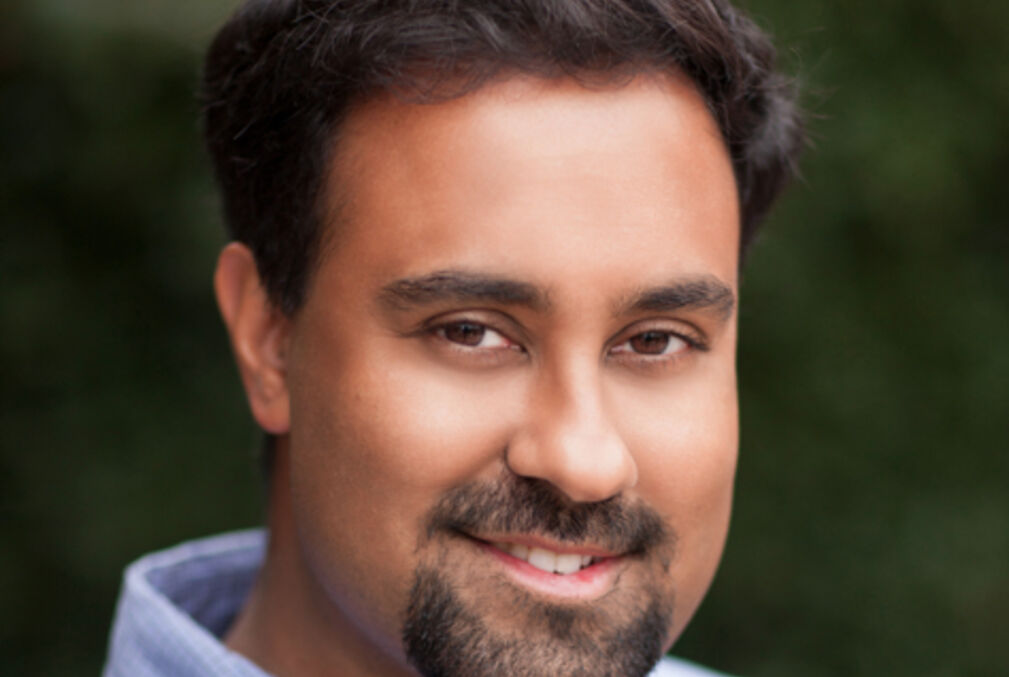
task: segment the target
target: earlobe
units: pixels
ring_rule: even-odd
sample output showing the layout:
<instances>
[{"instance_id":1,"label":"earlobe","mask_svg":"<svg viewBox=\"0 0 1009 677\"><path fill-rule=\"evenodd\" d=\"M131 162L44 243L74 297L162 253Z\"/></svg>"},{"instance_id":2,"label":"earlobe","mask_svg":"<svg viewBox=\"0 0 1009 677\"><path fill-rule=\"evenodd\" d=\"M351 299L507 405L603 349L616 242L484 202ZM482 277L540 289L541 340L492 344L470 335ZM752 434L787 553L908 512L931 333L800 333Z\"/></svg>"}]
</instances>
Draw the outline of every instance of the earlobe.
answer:
<instances>
[{"instance_id":1,"label":"earlobe","mask_svg":"<svg viewBox=\"0 0 1009 677\"><path fill-rule=\"evenodd\" d=\"M233 351L254 419L266 432L278 435L287 433L289 426L289 400L286 378L286 359L290 322L286 315L272 303L261 282L252 252L244 244L233 242L225 247L219 257L214 277L214 288L220 312L229 334Z\"/></svg>"}]
</instances>

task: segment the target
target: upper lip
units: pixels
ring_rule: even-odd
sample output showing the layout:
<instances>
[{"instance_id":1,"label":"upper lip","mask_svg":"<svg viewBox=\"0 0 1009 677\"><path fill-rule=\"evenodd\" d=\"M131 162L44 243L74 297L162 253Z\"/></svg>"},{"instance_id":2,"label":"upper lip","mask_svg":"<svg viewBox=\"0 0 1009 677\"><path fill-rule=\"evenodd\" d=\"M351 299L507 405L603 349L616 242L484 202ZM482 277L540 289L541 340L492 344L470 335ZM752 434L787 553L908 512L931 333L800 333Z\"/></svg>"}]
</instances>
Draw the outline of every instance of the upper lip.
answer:
<instances>
[{"instance_id":1,"label":"upper lip","mask_svg":"<svg viewBox=\"0 0 1009 677\"><path fill-rule=\"evenodd\" d=\"M483 534L479 535L465 534L476 540L488 543L512 543L522 545L531 548L538 548L561 554L569 554L586 555L598 558L609 558L621 555L609 549L593 544L581 544L565 543L530 534Z\"/></svg>"}]
</instances>

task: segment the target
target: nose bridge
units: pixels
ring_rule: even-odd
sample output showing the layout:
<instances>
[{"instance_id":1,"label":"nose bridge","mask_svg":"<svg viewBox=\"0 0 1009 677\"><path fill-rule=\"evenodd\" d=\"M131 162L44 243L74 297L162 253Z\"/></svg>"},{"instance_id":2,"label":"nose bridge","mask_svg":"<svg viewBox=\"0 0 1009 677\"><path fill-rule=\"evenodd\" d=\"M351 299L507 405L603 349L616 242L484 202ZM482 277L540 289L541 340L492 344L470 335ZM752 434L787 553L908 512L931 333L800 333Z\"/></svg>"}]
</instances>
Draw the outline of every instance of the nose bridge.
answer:
<instances>
[{"instance_id":1,"label":"nose bridge","mask_svg":"<svg viewBox=\"0 0 1009 677\"><path fill-rule=\"evenodd\" d=\"M519 475L546 480L575 502L597 502L612 497L633 486L637 480L637 469L632 456L620 434L605 397L602 366L596 355L572 355L545 364L537 376L525 420L509 445L507 462L512 471Z\"/></svg>"}]
</instances>

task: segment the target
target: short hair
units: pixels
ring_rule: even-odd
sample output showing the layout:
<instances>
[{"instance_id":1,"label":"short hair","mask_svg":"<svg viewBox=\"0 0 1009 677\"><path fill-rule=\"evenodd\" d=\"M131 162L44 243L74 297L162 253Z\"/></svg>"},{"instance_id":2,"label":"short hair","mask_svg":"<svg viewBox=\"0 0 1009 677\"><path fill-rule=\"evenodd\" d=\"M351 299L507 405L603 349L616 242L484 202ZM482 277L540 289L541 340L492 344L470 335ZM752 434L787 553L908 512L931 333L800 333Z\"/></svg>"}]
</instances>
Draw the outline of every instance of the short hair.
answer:
<instances>
[{"instance_id":1,"label":"short hair","mask_svg":"<svg viewBox=\"0 0 1009 677\"><path fill-rule=\"evenodd\" d=\"M497 77L521 72L547 78L574 77L588 86L618 82L639 73L684 72L693 80L717 123L732 161L740 203L741 255L777 195L795 172L804 136L792 81L775 70L775 51L767 35L726 0L246 0L218 33L207 54L202 89L206 141L222 193L228 235L250 247L270 302L289 315L302 305L310 278L318 262L324 224L323 192L340 124L353 104L386 92L420 103L442 101L469 93Z\"/></svg>"}]
</instances>

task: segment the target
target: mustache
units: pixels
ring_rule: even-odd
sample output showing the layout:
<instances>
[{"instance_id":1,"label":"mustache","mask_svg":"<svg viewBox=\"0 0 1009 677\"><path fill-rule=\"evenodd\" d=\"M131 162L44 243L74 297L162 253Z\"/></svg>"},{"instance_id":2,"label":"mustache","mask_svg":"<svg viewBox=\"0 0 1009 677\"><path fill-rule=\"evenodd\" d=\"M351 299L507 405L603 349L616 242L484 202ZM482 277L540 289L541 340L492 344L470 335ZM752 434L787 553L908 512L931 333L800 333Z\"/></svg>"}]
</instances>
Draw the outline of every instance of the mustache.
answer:
<instances>
[{"instance_id":1,"label":"mustache","mask_svg":"<svg viewBox=\"0 0 1009 677\"><path fill-rule=\"evenodd\" d=\"M630 555L640 555L661 547L671 552L676 540L675 533L655 510L640 502L632 502L620 496L593 503L574 503L545 480L517 476L509 473L494 481L475 481L455 488L446 493L432 509L427 518L426 536L429 540L440 532L462 532L468 535L487 533L537 534L560 542L593 543L612 552Z\"/></svg>"}]
</instances>

